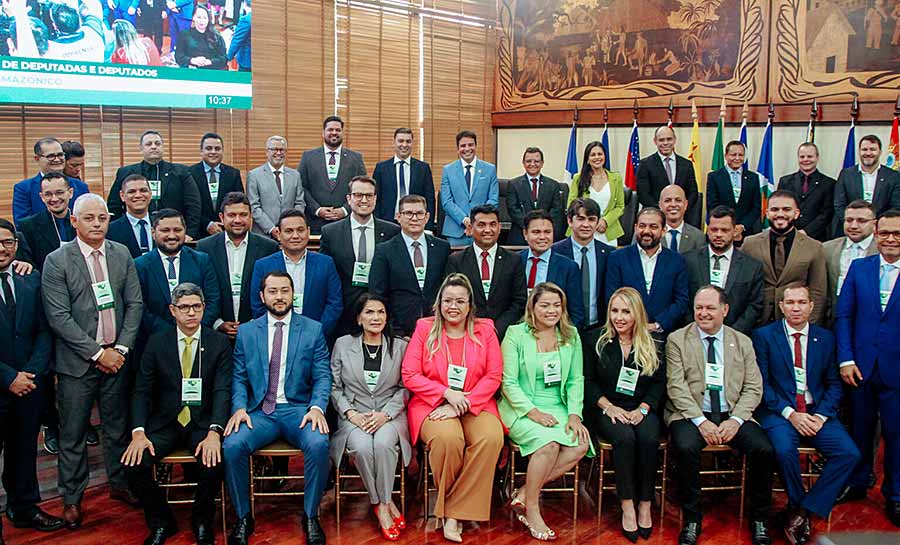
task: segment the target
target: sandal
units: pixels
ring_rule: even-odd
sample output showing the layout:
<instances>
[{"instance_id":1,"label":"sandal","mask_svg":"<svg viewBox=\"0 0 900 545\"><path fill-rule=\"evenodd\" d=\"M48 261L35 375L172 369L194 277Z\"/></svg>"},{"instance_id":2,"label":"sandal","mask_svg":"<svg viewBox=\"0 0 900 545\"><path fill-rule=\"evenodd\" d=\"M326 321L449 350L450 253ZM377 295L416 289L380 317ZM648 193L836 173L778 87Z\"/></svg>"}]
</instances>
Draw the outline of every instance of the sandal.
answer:
<instances>
[{"instance_id":1,"label":"sandal","mask_svg":"<svg viewBox=\"0 0 900 545\"><path fill-rule=\"evenodd\" d=\"M524 514L518 514L517 518L529 531L532 538L542 541L555 541L558 537L554 530L548 528L546 532L542 532L535 529L529 524Z\"/></svg>"},{"instance_id":2,"label":"sandal","mask_svg":"<svg viewBox=\"0 0 900 545\"><path fill-rule=\"evenodd\" d=\"M514 489L508 502L507 503L507 508L517 515L524 515L526 510L525 504L518 497L519 489Z\"/></svg>"}]
</instances>

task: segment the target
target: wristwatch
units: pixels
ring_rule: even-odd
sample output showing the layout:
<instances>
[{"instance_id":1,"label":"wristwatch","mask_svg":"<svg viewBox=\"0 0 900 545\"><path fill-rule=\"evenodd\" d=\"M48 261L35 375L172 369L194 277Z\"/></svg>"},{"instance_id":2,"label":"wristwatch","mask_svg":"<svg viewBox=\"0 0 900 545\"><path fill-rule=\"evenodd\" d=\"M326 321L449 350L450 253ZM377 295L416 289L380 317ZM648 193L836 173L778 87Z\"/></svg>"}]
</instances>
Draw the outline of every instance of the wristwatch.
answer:
<instances>
[{"instance_id":1,"label":"wristwatch","mask_svg":"<svg viewBox=\"0 0 900 545\"><path fill-rule=\"evenodd\" d=\"M224 434L224 429L220 426L216 424L211 424L209 427L210 431L213 431L217 433L221 436Z\"/></svg>"},{"instance_id":2,"label":"wristwatch","mask_svg":"<svg viewBox=\"0 0 900 545\"><path fill-rule=\"evenodd\" d=\"M648 409L647 409L642 406L640 406L639 409L642 415L647 416L649 413Z\"/></svg>"}]
</instances>

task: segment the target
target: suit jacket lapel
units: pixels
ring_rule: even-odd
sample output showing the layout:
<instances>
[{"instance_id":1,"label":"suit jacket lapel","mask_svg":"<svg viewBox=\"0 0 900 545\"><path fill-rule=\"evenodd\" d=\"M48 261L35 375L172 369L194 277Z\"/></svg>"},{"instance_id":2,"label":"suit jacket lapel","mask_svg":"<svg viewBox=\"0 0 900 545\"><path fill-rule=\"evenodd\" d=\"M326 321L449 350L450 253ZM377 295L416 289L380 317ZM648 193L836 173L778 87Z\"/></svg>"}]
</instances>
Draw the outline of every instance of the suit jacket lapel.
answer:
<instances>
[{"instance_id":1,"label":"suit jacket lapel","mask_svg":"<svg viewBox=\"0 0 900 545\"><path fill-rule=\"evenodd\" d=\"M70 259L74 262L76 267L83 275L86 283L90 286L93 282L90 270L77 242L73 243L75 244L65 246L70 255Z\"/></svg>"},{"instance_id":2,"label":"suit jacket lapel","mask_svg":"<svg viewBox=\"0 0 900 545\"><path fill-rule=\"evenodd\" d=\"M342 246L352 261L356 260L355 252L352 241L352 226L348 220L345 225L340 229ZM374 248L366 251L370 252L374 252ZM370 260L371 263L371 256L369 256ZM377 235L376 237L376 244L377 242ZM376 229L377 231L377 224Z\"/></svg>"},{"instance_id":3,"label":"suit jacket lapel","mask_svg":"<svg viewBox=\"0 0 900 545\"><path fill-rule=\"evenodd\" d=\"M642 282L640 286L640 293L649 299L649 294L646 288L646 279L644 275L642 263L639 249L637 245L633 243L632 257L629 261L633 270L632 273L637 277L642 279ZM657 257L657 269L659 266L659 260Z\"/></svg>"},{"instance_id":4,"label":"suit jacket lapel","mask_svg":"<svg viewBox=\"0 0 900 545\"><path fill-rule=\"evenodd\" d=\"M734 392L734 399L739 399L741 390L743 372L739 376L735 371L741 364L737 358L737 348L735 340L735 336L730 330L726 329L723 335L723 353L725 364L726 388L726 399L728 399L728 392ZM733 403L729 402L732 411L734 410Z\"/></svg>"},{"instance_id":5,"label":"suit jacket lapel","mask_svg":"<svg viewBox=\"0 0 900 545\"><path fill-rule=\"evenodd\" d=\"M735 248L732 253L732 263L729 264L729 268L725 283L725 291L729 293L732 289L736 280L737 275L744 265L743 255ZM704 274L706 278L706 282L709 283L710 279L709 264L710 259L708 245L707 247L707 261Z\"/></svg>"},{"instance_id":6,"label":"suit jacket lapel","mask_svg":"<svg viewBox=\"0 0 900 545\"><path fill-rule=\"evenodd\" d=\"M783 269L781 275L783 277L790 271L800 258L798 255L801 251L805 255L807 248L807 240L799 231L795 231L794 240L789 255L788 255Z\"/></svg>"},{"instance_id":7,"label":"suit jacket lapel","mask_svg":"<svg viewBox=\"0 0 900 545\"><path fill-rule=\"evenodd\" d=\"M366 361L363 355L364 348L362 347L363 341L363 335L361 335L348 345L348 356L346 364L359 382L363 389L367 389L364 370L364 362ZM382 374L384 371L384 348L386 348L386 339L383 339L382 360Z\"/></svg>"},{"instance_id":8,"label":"suit jacket lapel","mask_svg":"<svg viewBox=\"0 0 900 545\"><path fill-rule=\"evenodd\" d=\"M480 281L481 277L480 266L481 260L480 255L476 254L473 247L470 244L462 253L461 263L462 273L471 279L477 279L479 282L472 282L473 286L473 295L475 299L476 305L480 305L483 307L487 305L487 299L484 294ZM496 275L497 267L497 261L495 258L494 269ZM493 275L491 278L491 292L493 289Z\"/></svg>"},{"instance_id":9,"label":"suit jacket lapel","mask_svg":"<svg viewBox=\"0 0 900 545\"><path fill-rule=\"evenodd\" d=\"M300 342L303 333L297 312L293 314L288 334L288 346L286 358L285 377L285 389L287 392L287 384L293 384L292 378L292 374L296 365L299 365L301 358L301 353L299 353Z\"/></svg>"},{"instance_id":10,"label":"suit jacket lapel","mask_svg":"<svg viewBox=\"0 0 900 545\"><path fill-rule=\"evenodd\" d=\"M433 239L426 234L423 238L425 241L425 249L428 253L426 268L426 278L421 291L424 293L432 285L441 281L441 272L437 268L438 265L436 257L432 251L435 247ZM415 278L415 273L413 270L413 278Z\"/></svg>"},{"instance_id":11,"label":"suit jacket lapel","mask_svg":"<svg viewBox=\"0 0 900 545\"><path fill-rule=\"evenodd\" d=\"M336 190L338 185L337 181L343 179L347 172L348 167L349 169L348 163L350 159L349 153L342 146L340 154L340 163L338 166L338 171L335 184L333 188L328 184L332 192Z\"/></svg>"},{"instance_id":12,"label":"suit jacket lapel","mask_svg":"<svg viewBox=\"0 0 900 545\"><path fill-rule=\"evenodd\" d=\"M504 256L499 245L498 246L494 262L493 273L491 276L491 283L486 303L489 302L496 292L499 283L495 281L498 277L502 278L506 277L505 273L508 266L507 262L510 260Z\"/></svg>"},{"instance_id":13,"label":"suit jacket lapel","mask_svg":"<svg viewBox=\"0 0 900 545\"><path fill-rule=\"evenodd\" d=\"M766 274L775 279L774 266L771 255L770 246L773 243L771 239L771 231L768 228L762 231L763 238L760 244L763 256L762 261L766 270Z\"/></svg>"},{"instance_id":14,"label":"suit jacket lapel","mask_svg":"<svg viewBox=\"0 0 900 545\"><path fill-rule=\"evenodd\" d=\"M151 258L153 262L151 266L154 270L151 275L152 281L165 296L166 300L170 301L171 294L168 285L166 268L163 264L161 257L158 251L153 250L149 253L153 254ZM183 271L184 260L182 258L181 267Z\"/></svg>"}]
</instances>

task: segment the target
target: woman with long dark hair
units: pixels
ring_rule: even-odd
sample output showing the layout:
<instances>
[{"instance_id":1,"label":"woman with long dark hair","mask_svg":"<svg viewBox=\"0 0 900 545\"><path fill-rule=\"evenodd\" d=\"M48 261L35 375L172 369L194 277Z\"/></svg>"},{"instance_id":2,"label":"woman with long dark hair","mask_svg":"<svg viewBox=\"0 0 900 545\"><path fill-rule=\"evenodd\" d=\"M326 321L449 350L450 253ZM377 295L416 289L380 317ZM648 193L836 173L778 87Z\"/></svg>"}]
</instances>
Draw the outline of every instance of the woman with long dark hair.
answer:
<instances>
[{"instance_id":1,"label":"woman with long dark hair","mask_svg":"<svg viewBox=\"0 0 900 545\"><path fill-rule=\"evenodd\" d=\"M605 166L607 161L608 153L604 145L598 141L594 141L587 144L583 156L581 171L573 179L570 184L567 207L575 198L589 198L595 201L599 205L602 215L595 234L595 239L613 247L617 246L617 239L625 233L619 221L625 208L624 193L624 186L621 174L617 172L607 170Z\"/></svg>"},{"instance_id":2,"label":"woman with long dark hair","mask_svg":"<svg viewBox=\"0 0 900 545\"><path fill-rule=\"evenodd\" d=\"M179 34L176 47L175 59L179 66L191 68L214 69L222 70L226 69L226 50L224 41L214 27L209 10L205 6L197 5L194 10L191 27Z\"/></svg>"}]
</instances>

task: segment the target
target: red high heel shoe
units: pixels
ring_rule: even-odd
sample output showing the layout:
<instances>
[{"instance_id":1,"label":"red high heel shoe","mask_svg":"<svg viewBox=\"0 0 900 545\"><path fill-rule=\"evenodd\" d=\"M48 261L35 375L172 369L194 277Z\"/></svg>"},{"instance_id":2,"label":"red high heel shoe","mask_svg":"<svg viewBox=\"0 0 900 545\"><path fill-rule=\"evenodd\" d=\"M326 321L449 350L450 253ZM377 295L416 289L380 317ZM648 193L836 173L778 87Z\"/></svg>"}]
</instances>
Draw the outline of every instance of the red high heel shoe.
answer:
<instances>
[{"instance_id":1,"label":"red high heel shoe","mask_svg":"<svg viewBox=\"0 0 900 545\"><path fill-rule=\"evenodd\" d=\"M405 530L407 525L404 517L401 513L397 517L393 518L393 522L395 526L398 530Z\"/></svg>"},{"instance_id":2,"label":"red high heel shoe","mask_svg":"<svg viewBox=\"0 0 900 545\"><path fill-rule=\"evenodd\" d=\"M373 508L381 533L384 539L391 541L397 541L400 536L400 531L397 526L395 520L395 524L389 528L385 528L381 526L380 519L378 519L378 505L374 505Z\"/></svg>"}]
</instances>

